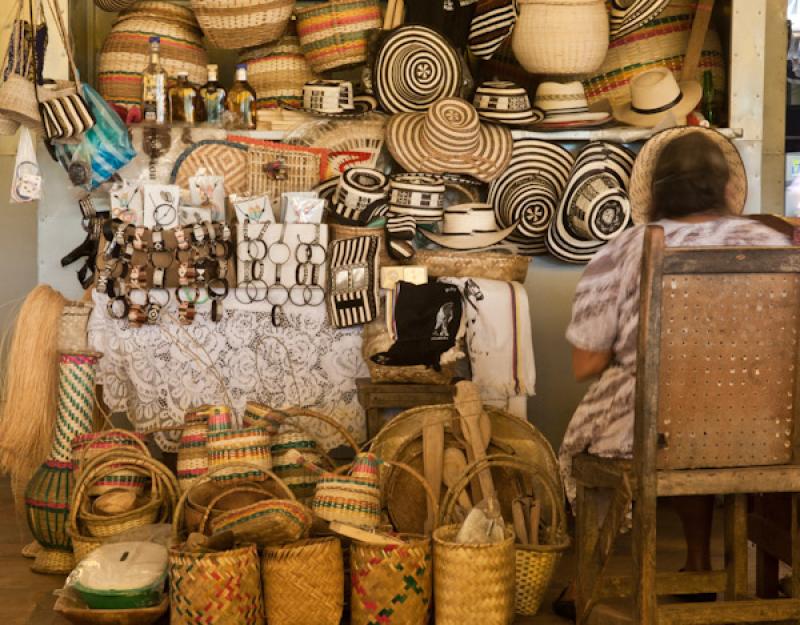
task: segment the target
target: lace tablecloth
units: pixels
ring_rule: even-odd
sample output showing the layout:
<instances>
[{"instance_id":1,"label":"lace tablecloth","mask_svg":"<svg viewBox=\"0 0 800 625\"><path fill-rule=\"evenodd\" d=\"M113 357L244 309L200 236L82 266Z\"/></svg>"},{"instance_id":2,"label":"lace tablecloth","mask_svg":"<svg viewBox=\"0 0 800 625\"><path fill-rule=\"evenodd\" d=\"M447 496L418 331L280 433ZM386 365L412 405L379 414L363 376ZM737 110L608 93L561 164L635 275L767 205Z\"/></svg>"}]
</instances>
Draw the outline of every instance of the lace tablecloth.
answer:
<instances>
[{"instance_id":1,"label":"lace tablecloth","mask_svg":"<svg viewBox=\"0 0 800 625\"><path fill-rule=\"evenodd\" d=\"M241 415L246 402L252 400L274 407L302 406L315 408L333 416L359 441L365 438L364 414L358 403L355 382L358 377L368 377L368 371L362 357L360 328L337 330L328 324L324 307L306 308L289 311L282 327L274 327L269 312L226 305L223 319L218 323L211 321L209 313L201 307L192 326L179 326L174 301L158 325L133 328L125 321L112 320L106 313L107 296L94 294L95 306L89 325L89 340L92 348L105 354L98 364L97 382L103 385L103 397L110 410L126 412L138 432L152 432L181 426L185 411L190 407L206 403L231 403L237 415ZM307 427L328 444L341 443L341 437L328 425L309 421ZM155 438L161 448L168 451L174 450L178 432L157 432Z\"/></svg>"}]
</instances>

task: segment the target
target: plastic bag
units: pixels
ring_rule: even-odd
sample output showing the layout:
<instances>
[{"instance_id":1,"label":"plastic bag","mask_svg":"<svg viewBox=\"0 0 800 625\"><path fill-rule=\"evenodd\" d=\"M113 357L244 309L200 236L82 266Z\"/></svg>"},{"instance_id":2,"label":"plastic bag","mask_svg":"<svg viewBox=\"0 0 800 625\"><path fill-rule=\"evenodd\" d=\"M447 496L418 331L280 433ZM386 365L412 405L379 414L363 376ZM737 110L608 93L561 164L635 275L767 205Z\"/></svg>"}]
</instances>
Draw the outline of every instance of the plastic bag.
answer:
<instances>
[{"instance_id":1,"label":"plastic bag","mask_svg":"<svg viewBox=\"0 0 800 625\"><path fill-rule=\"evenodd\" d=\"M24 203L36 201L41 199L42 179L31 134L27 127L22 127L21 129L10 193L10 199L12 203Z\"/></svg>"},{"instance_id":2,"label":"plastic bag","mask_svg":"<svg viewBox=\"0 0 800 625\"><path fill-rule=\"evenodd\" d=\"M495 503L484 500L471 509L455 538L455 543L466 544L482 544L503 542L504 536L504 522Z\"/></svg>"}]
</instances>

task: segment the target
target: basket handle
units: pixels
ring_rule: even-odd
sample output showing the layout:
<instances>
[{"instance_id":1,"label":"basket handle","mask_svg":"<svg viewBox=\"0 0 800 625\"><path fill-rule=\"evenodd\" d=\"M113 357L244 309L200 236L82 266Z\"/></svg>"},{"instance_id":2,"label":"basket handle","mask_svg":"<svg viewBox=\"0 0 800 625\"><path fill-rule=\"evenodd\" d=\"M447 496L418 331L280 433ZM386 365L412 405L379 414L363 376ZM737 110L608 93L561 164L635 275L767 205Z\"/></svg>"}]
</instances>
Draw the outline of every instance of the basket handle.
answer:
<instances>
[{"instance_id":1,"label":"basket handle","mask_svg":"<svg viewBox=\"0 0 800 625\"><path fill-rule=\"evenodd\" d=\"M426 478L415 469L409 465L398 461L383 461L384 465L394 469L396 468L406 472L419 482L424 488L432 513L431 515L433 519L439 518L439 502L437 501L432 488Z\"/></svg>"},{"instance_id":2,"label":"basket handle","mask_svg":"<svg viewBox=\"0 0 800 625\"><path fill-rule=\"evenodd\" d=\"M207 505L203 516L198 528L198 532L205 534L206 526L215 505L220 501L235 493L245 492L250 493L255 493L264 495L268 499L271 494L257 487L249 486L239 486L224 491L213 498Z\"/></svg>"},{"instance_id":3,"label":"basket handle","mask_svg":"<svg viewBox=\"0 0 800 625\"><path fill-rule=\"evenodd\" d=\"M361 450L358 444L349 432L333 418L319 411L313 409L307 408L292 407L287 409L273 410L273 412L279 415L285 415L284 418L299 417L310 417L321 421L329 425L338 431L346 441L347 445L353 449L356 454Z\"/></svg>"},{"instance_id":4,"label":"basket handle","mask_svg":"<svg viewBox=\"0 0 800 625\"><path fill-rule=\"evenodd\" d=\"M549 500L550 506L550 528L548 540L548 544L554 544L558 536L566 532L566 515L562 499L559 495L559 489L555 481L538 467L513 456L497 454L488 456L469 465L456 483L446 493L439 518L439 526L446 524L453 513L458 496L475 476L482 471L497 467L510 468L525 472L535 477Z\"/></svg>"},{"instance_id":5,"label":"basket handle","mask_svg":"<svg viewBox=\"0 0 800 625\"><path fill-rule=\"evenodd\" d=\"M134 433L128 430L116 428L97 432L100 436L87 443L81 450L79 456L78 472L80 472L86 460L86 455L93 444L106 440L113 441L113 437L118 436L133 441L138 448L147 456L151 456L150 451L142 440Z\"/></svg>"}]
</instances>

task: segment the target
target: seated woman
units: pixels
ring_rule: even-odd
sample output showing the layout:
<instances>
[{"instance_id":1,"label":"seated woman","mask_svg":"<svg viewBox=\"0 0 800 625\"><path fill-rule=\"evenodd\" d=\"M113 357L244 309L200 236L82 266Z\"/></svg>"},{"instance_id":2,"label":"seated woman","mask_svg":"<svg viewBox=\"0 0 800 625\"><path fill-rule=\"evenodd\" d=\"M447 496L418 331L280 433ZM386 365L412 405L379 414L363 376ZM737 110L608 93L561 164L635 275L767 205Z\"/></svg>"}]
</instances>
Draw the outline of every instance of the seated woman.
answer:
<instances>
[{"instance_id":1,"label":"seated woman","mask_svg":"<svg viewBox=\"0 0 800 625\"><path fill-rule=\"evenodd\" d=\"M562 473L570 502L575 503L575 484L571 477L572 457L584 452L607 458L630 458L632 454L640 271L645 226L639 225L626 231L602 249L588 265L576 289L571 320L566 336L573 347L573 372L578 381L596 379L577 408L569 424L559 455ZM731 168L718 142L724 140L700 129L680 134L661 148L652 173L652 203L648 218L664 229L666 245L676 247L699 246L785 246L790 244L786 236L754 221L735 216L744 206L731 206ZM681 519L687 546L686 571L710 571L710 538L714 497L674 497L674 505ZM571 588L553 605L558 614L574 618ZM714 599L713 595L694 599Z\"/></svg>"}]
</instances>

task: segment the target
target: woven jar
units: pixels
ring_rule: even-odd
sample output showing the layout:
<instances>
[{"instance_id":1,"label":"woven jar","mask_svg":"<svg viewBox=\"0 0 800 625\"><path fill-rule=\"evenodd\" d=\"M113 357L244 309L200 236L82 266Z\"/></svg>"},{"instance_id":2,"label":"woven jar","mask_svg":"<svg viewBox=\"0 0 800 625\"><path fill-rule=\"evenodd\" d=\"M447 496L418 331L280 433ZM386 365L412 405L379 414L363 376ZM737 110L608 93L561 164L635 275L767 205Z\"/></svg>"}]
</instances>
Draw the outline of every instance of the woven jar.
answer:
<instances>
[{"instance_id":1,"label":"woven jar","mask_svg":"<svg viewBox=\"0 0 800 625\"><path fill-rule=\"evenodd\" d=\"M127 450L139 453L144 456L151 456L145 444L145 435L123 430L116 429L103 432L94 432L76 436L72 441L71 452L73 475L76 480L80 477L82 467L98 456L112 450ZM118 471L108 472L87 489L90 496L98 496L113 490L126 490L141 494L148 480L147 476L139 471L123 468Z\"/></svg>"},{"instance_id":2,"label":"woven jar","mask_svg":"<svg viewBox=\"0 0 800 625\"><path fill-rule=\"evenodd\" d=\"M293 11L296 0L191 0L191 5L197 19L206 36L213 47L223 49L238 49L261 45L274 41L283 35Z\"/></svg>"},{"instance_id":3,"label":"woven jar","mask_svg":"<svg viewBox=\"0 0 800 625\"><path fill-rule=\"evenodd\" d=\"M376 0L333 0L296 11L298 35L302 49L313 71L318 73L355 66L364 63L367 58L367 45L368 31L382 27L380 7Z\"/></svg>"},{"instance_id":4,"label":"woven jar","mask_svg":"<svg viewBox=\"0 0 800 625\"><path fill-rule=\"evenodd\" d=\"M256 468L268 471L271 467L270 442L267 429L256 427L237 430L209 431L207 444L208 454L208 469L215 472L215 480L253 480L264 479L264 475ZM252 465L253 469L244 469L236 466L245 463Z\"/></svg>"},{"instance_id":5,"label":"woven jar","mask_svg":"<svg viewBox=\"0 0 800 625\"><path fill-rule=\"evenodd\" d=\"M208 436L207 407L200 407L187 412L184 418L184 425L178 445L176 473L181 492L185 491L201 477L208 472L208 459L207 442Z\"/></svg>"},{"instance_id":6,"label":"woven jar","mask_svg":"<svg viewBox=\"0 0 800 625\"><path fill-rule=\"evenodd\" d=\"M288 428L284 428L273 439L271 447L273 470L278 477L288 485L298 500L302 502L309 502L313 496L319 478L319 474L302 463L298 463L295 459L295 455L298 451L307 463L318 465L322 457L319 451L317 441L307 434Z\"/></svg>"},{"instance_id":7,"label":"woven jar","mask_svg":"<svg viewBox=\"0 0 800 625\"><path fill-rule=\"evenodd\" d=\"M205 406L206 419L209 432L214 432L227 431L233 429L233 419L231 410L228 406L222 405Z\"/></svg>"},{"instance_id":8,"label":"woven jar","mask_svg":"<svg viewBox=\"0 0 800 625\"><path fill-rule=\"evenodd\" d=\"M188 71L190 83L203 85L207 78L208 57L202 41L202 34L190 11L172 3L150 1L136 3L132 8L120 15L105 40L100 54L98 68L98 90L107 101L125 107L141 107L141 73L148 64L150 51L149 37L156 36L161 38L161 63L170 77L181 71Z\"/></svg>"},{"instance_id":9,"label":"woven jar","mask_svg":"<svg viewBox=\"0 0 800 625\"><path fill-rule=\"evenodd\" d=\"M437 625L507 625L512 622L514 612L515 566L514 533L507 528L505 539L500 543L476 545L453 542L459 530L459 525L449 525L437 529L433 535L435 621Z\"/></svg>"},{"instance_id":10,"label":"woven jar","mask_svg":"<svg viewBox=\"0 0 800 625\"><path fill-rule=\"evenodd\" d=\"M517 60L524 69L533 74L564 75L584 74L596 71L603 64L609 45L609 19L604 0L518 0L519 16L513 32L512 47Z\"/></svg>"},{"instance_id":11,"label":"woven jar","mask_svg":"<svg viewBox=\"0 0 800 625\"><path fill-rule=\"evenodd\" d=\"M379 483L378 462L377 457L370 453L358 453L348 475L344 476L334 473L323 473L318 482L312 503L312 509L318 517L328 521L335 521L358 527L375 528L381 523L381 507Z\"/></svg>"},{"instance_id":12,"label":"woven jar","mask_svg":"<svg viewBox=\"0 0 800 625\"><path fill-rule=\"evenodd\" d=\"M247 402L243 416L243 425L245 428L254 427L261 427L266 428L271 437L276 435L279 429L282 418L281 414L274 411L269 407L256 402Z\"/></svg>"},{"instance_id":13,"label":"woven jar","mask_svg":"<svg viewBox=\"0 0 800 625\"><path fill-rule=\"evenodd\" d=\"M270 625L339 625L343 613L344 599L343 592L345 583L342 547L338 538L323 538L300 541L288 545L264 548L262 562L262 576L267 619Z\"/></svg>"},{"instance_id":14,"label":"woven jar","mask_svg":"<svg viewBox=\"0 0 800 625\"><path fill-rule=\"evenodd\" d=\"M239 59L240 63L246 63L248 71L248 80L256 92L258 109L277 108L283 105L298 108L302 105L303 86L307 82L315 79L316 77L303 53L297 36L287 34L274 44L241 51Z\"/></svg>"}]
</instances>

